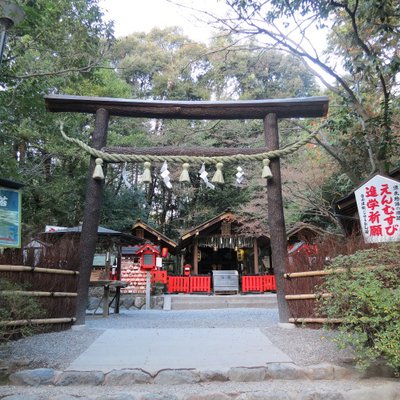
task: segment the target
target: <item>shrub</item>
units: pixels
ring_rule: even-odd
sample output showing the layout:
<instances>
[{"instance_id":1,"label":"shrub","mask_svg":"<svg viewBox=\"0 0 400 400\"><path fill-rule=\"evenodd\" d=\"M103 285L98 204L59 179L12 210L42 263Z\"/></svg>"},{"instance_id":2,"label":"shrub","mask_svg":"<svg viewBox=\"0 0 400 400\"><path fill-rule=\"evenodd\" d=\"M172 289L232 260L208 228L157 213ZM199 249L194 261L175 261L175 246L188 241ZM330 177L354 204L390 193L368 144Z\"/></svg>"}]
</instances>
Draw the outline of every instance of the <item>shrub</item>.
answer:
<instances>
[{"instance_id":1,"label":"shrub","mask_svg":"<svg viewBox=\"0 0 400 400\"><path fill-rule=\"evenodd\" d=\"M320 290L324 292L332 293L332 297L320 299L319 304L320 311L329 318L343 318L343 323L339 326L340 334L337 340L341 347L351 346L356 353L358 367L365 369L378 360L382 359L398 373L400 372L400 243L382 245L376 248L356 252L352 255L336 257L332 262L331 268L345 268L347 272L329 275Z\"/></svg>"},{"instance_id":2,"label":"shrub","mask_svg":"<svg viewBox=\"0 0 400 400\"><path fill-rule=\"evenodd\" d=\"M41 318L45 316L45 312L35 297L25 296L17 292L27 290L24 286L19 284L10 282L3 279L0 282L0 343L12 338L31 335L39 331L40 327L30 324L11 326L1 324L1 322L21 320L27 320L35 318Z\"/></svg>"}]
</instances>

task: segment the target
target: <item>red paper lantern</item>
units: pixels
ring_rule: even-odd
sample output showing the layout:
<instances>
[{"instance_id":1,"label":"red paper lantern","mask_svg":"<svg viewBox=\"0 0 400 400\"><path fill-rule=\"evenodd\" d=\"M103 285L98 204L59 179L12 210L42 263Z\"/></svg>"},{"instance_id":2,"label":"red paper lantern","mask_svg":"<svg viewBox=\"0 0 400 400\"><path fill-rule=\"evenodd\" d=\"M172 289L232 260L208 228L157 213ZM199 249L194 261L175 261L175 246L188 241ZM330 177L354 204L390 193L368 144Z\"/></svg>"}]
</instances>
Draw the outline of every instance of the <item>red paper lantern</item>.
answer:
<instances>
[{"instance_id":1,"label":"red paper lantern","mask_svg":"<svg viewBox=\"0 0 400 400\"><path fill-rule=\"evenodd\" d=\"M162 257L164 258L168 256L168 249L167 247L163 247L162 249L161 256Z\"/></svg>"}]
</instances>

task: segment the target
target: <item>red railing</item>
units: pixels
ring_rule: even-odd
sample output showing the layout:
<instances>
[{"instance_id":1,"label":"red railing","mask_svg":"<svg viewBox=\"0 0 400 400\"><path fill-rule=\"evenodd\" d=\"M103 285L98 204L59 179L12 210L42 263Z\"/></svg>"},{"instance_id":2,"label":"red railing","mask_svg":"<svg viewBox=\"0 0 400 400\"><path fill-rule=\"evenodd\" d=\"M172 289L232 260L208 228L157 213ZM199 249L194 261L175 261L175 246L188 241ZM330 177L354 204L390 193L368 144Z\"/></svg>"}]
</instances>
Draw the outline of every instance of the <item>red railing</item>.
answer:
<instances>
[{"instance_id":1,"label":"red railing","mask_svg":"<svg viewBox=\"0 0 400 400\"><path fill-rule=\"evenodd\" d=\"M167 271L151 271L151 283L158 282L165 284L167 284L168 280L168 275Z\"/></svg>"},{"instance_id":2,"label":"red railing","mask_svg":"<svg viewBox=\"0 0 400 400\"><path fill-rule=\"evenodd\" d=\"M261 293L267 291L275 291L276 289L275 276L271 275L255 275L253 276L242 276L242 293L253 292L259 292Z\"/></svg>"},{"instance_id":3,"label":"red railing","mask_svg":"<svg viewBox=\"0 0 400 400\"><path fill-rule=\"evenodd\" d=\"M168 293L211 293L211 276L167 276L167 271L152 271L153 280L168 284L167 285ZM255 292L263 293L267 291L276 291L276 283L274 275L250 275L246 276L242 276L242 293Z\"/></svg>"},{"instance_id":4,"label":"red railing","mask_svg":"<svg viewBox=\"0 0 400 400\"><path fill-rule=\"evenodd\" d=\"M210 276L190 276L189 279L189 289L190 293L198 292L207 293L211 293L211 280Z\"/></svg>"},{"instance_id":5,"label":"red railing","mask_svg":"<svg viewBox=\"0 0 400 400\"><path fill-rule=\"evenodd\" d=\"M263 276L242 276L242 291L243 293L252 292L263 292Z\"/></svg>"},{"instance_id":6,"label":"red railing","mask_svg":"<svg viewBox=\"0 0 400 400\"><path fill-rule=\"evenodd\" d=\"M168 293L189 293L189 277L177 276L169 276L168 279L167 287Z\"/></svg>"},{"instance_id":7,"label":"red railing","mask_svg":"<svg viewBox=\"0 0 400 400\"><path fill-rule=\"evenodd\" d=\"M276 283L275 276L273 275L264 275L264 280L263 282L264 286L264 291L276 291Z\"/></svg>"},{"instance_id":8,"label":"red railing","mask_svg":"<svg viewBox=\"0 0 400 400\"><path fill-rule=\"evenodd\" d=\"M169 293L211 293L211 278L208 276L169 276L168 278L167 289Z\"/></svg>"}]
</instances>

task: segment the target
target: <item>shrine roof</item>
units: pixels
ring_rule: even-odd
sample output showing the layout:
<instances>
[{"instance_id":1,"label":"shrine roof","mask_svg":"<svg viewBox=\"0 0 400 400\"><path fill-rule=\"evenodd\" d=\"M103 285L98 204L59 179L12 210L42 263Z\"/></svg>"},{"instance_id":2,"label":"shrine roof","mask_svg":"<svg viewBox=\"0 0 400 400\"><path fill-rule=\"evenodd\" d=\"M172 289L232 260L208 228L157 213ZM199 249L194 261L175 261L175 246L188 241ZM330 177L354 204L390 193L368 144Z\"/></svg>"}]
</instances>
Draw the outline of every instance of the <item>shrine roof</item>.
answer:
<instances>
[{"instance_id":1,"label":"shrine roof","mask_svg":"<svg viewBox=\"0 0 400 400\"><path fill-rule=\"evenodd\" d=\"M197 226L192 228L184 233L181 237L180 242L180 247L184 248L191 242L194 237L199 236L207 235L214 231L223 221L236 223L237 227L238 226L246 227L246 222L238 215L229 209L212 218ZM253 237L261 238L261 237L269 239L269 236L267 232L259 233L255 232L253 228L251 235L250 233L241 231L237 232L239 235Z\"/></svg>"},{"instance_id":2,"label":"shrine roof","mask_svg":"<svg viewBox=\"0 0 400 400\"><path fill-rule=\"evenodd\" d=\"M157 230L140 220L138 220L133 224L132 229L133 232L136 228L140 228L148 232L154 239L151 241L159 241L165 244L169 249L169 251L175 253L175 249L177 248L177 244L171 239Z\"/></svg>"}]
</instances>

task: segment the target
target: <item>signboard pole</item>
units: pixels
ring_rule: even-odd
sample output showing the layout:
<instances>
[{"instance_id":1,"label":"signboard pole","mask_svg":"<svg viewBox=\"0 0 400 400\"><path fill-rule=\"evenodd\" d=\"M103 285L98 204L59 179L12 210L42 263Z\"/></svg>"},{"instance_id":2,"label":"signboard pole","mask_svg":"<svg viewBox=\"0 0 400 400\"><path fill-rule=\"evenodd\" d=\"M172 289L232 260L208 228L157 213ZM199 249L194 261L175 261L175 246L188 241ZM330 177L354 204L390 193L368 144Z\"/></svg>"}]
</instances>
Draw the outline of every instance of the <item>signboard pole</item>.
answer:
<instances>
[{"instance_id":1,"label":"signboard pole","mask_svg":"<svg viewBox=\"0 0 400 400\"><path fill-rule=\"evenodd\" d=\"M147 270L146 273L146 310L150 310L151 308L150 298L151 282L151 274L149 270Z\"/></svg>"}]
</instances>

